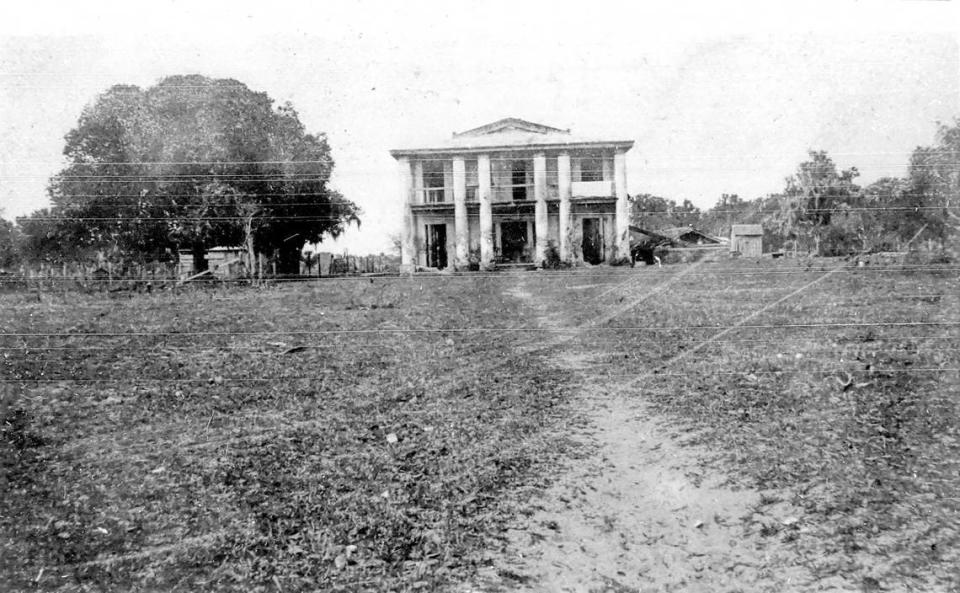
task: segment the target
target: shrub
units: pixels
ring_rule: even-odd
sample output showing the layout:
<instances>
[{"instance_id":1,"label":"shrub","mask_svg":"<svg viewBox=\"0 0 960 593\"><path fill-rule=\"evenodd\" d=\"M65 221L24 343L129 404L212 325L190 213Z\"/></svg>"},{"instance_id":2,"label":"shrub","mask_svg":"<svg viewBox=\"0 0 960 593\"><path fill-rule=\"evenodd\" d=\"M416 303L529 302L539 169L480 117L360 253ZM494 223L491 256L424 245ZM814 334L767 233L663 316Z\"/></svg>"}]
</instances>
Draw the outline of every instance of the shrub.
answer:
<instances>
[{"instance_id":1,"label":"shrub","mask_svg":"<svg viewBox=\"0 0 960 593\"><path fill-rule=\"evenodd\" d=\"M481 260L480 249L473 249L469 251L468 260L468 271L480 271Z\"/></svg>"},{"instance_id":2,"label":"shrub","mask_svg":"<svg viewBox=\"0 0 960 593\"><path fill-rule=\"evenodd\" d=\"M565 262L561 260L558 247L555 242L551 240L548 243L543 264L543 268L548 269L554 269L569 268L570 266L569 262Z\"/></svg>"}]
</instances>

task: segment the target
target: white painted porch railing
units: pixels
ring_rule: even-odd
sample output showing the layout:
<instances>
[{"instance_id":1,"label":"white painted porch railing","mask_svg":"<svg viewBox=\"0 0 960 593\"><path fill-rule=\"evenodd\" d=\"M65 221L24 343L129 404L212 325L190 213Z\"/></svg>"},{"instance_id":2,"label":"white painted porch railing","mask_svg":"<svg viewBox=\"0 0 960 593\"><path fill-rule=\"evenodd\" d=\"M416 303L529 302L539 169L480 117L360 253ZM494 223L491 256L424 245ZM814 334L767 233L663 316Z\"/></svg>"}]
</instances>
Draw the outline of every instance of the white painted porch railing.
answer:
<instances>
[{"instance_id":1,"label":"white painted porch railing","mask_svg":"<svg viewBox=\"0 0 960 593\"><path fill-rule=\"evenodd\" d=\"M420 198L419 202L425 204L430 204L443 203L445 200L445 194L446 188L442 187L436 187L434 188L421 188L417 190L417 192Z\"/></svg>"},{"instance_id":2,"label":"white painted porch railing","mask_svg":"<svg viewBox=\"0 0 960 593\"><path fill-rule=\"evenodd\" d=\"M418 203L427 204L438 204L448 202L445 198L449 189L451 197L453 192L453 188L443 187L433 187L431 188L417 188L416 193L419 198ZM466 188L466 195L465 197L467 202L474 202L478 200L478 187L472 186Z\"/></svg>"},{"instance_id":3,"label":"white painted porch railing","mask_svg":"<svg viewBox=\"0 0 960 593\"><path fill-rule=\"evenodd\" d=\"M571 182L571 192L574 197L611 197L615 195L614 186L613 181L604 181L582 182Z\"/></svg>"}]
</instances>

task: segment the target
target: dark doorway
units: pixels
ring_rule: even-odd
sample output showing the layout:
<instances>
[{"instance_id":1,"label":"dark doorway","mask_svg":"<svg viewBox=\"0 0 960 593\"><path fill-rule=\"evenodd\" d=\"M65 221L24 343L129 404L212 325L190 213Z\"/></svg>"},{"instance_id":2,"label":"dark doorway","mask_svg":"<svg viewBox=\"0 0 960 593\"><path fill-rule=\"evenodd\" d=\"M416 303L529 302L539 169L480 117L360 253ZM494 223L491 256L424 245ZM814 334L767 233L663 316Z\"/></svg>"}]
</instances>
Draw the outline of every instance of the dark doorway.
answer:
<instances>
[{"instance_id":1,"label":"dark doorway","mask_svg":"<svg viewBox=\"0 0 960 593\"><path fill-rule=\"evenodd\" d=\"M583 223L582 252L584 261L593 265L600 264L603 260L603 244L601 219L597 218L584 218Z\"/></svg>"},{"instance_id":2,"label":"dark doorway","mask_svg":"<svg viewBox=\"0 0 960 593\"><path fill-rule=\"evenodd\" d=\"M512 172L511 176L512 192L512 196L513 200L527 200L527 161L519 159L512 161Z\"/></svg>"},{"instance_id":3,"label":"dark doorway","mask_svg":"<svg viewBox=\"0 0 960 593\"><path fill-rule=\"evenodd\" d=\"M447 244L446 224L428 224L426 228L427 266L442 269L447 268Z\"/></svg>"},{"instance_id":4,"label":"dark doorway","mask_svg":"<svg viewBox=\"0 0 960 593\"><path fill-rule=\"evenodd\" d=\"M501 253L502 257L505 262L519 262L526 261L528 255L526 249L528 240L527 233L527 221L510 221L501 223Z\"/></svg>"}]
</instances>

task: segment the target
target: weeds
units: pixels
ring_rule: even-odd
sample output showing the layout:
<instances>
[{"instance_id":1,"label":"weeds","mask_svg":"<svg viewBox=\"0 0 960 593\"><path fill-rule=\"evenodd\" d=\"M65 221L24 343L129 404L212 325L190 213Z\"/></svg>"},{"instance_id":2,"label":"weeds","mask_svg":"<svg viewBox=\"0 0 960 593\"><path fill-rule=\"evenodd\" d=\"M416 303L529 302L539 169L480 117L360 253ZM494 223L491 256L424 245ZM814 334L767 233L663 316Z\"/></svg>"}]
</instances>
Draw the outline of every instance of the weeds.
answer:
<instances>
[{"instance_id":1,"label":"weeds","mask_svg":"<svg viewBox=\"0 0 960 593\"><path fill-rule=\"evenodd\" d=\"M439 278L425 291L419 281L345 281L314 286L144 295L105 307L99 298L48 299L1 321L15 331L56 335L5 339L4 377L18 377L26 387L15 412L5 413L4 446L35 452L35 461L16 457L2 504L3 555L0 578L15 590L72 588L192 590L441 589L472 574L513 513L521 488L541 482L544 469L571 449L555 428L565 419L569 387L565 371L543 374L544 362L534 355L512 359L514 334L394 332L390 328L437 329L525 323L521 305L501 298L501 286L481 282L471 291L450 290ZM473 307L478 298L498 301L495 315Z\"/></svg>"},{"instance_id":2,"label":"weeds","mask_svg":"<svg viewBox=\"0 0 960 593\"><path fill-rule=\"evenodd\" d=\"M818 576L853 575L866 554L881 581L928 587L960 582L954 569L960 562L960 505L951 493L960 488L960 402L955 395L960 337L948 323L960 318L960 298L951 292L939 271L875 275L851 270L755 320L763 329L745 328L730 336L731 342L702 349L699 356L671 365L672 356L710 335L688 330L617 337L618 348L649 353L653 360L662 360L669 368L645 385L644 394L655 401L659 410L697 430L698 442L719 453L716 459L736 475L740 484L771 493L761 498L761 508L774 508L781 497L805 516L803 531L787 530L777 522L762 523L760 535L780 538L811 559ZM698 302L699 286L677 287L670 303L651 303L641 318L617 320L625 326L657 323L670 328L677 314L688 317L687 325L729 325L789 289L760 278L724 278L722 272L700 279L718 298ZM722 298L735 281L740 302ZM796 285L813 278L812 271L797 274ZM669 336L667 347L651 342L659 335ZM924 299L903 299L903 294L927 294ZM868 327L844 326L853 320L867 322ZM916 575L924 575L924 585L916 585Z\"/></svg>"},{"instance_id":3,"label":"weeds","mask_svg":"<svg viewBox=\"0 0 960 593\"><path fill-rule=\"evenodd\" d=\"M442 590L470 578L511 518L527 512L522 493L546 484L553 462L575 450L560 430L578 417L570 402L573 379L536 354L516 355L539 337L523 331L461 331L472 328L520 330L530 326L529 311L505 293L502 279L428 277L291 286L140 295L121 300L83 295L28 300L4 294L16 307L0 307L0 321L11 335L3 338L2 376L18 381L17 399L5 394L3 443L9 481L0 503L3 534L0 577L15 590ZM955 270L875 272L857 268L833 276L703 347L704 341L817 277L820 267L804 261L766 264L733 261L672 282L668 298L650 299L578 341L601 372L644 379L635 393L717 455L710 461L740 485L764 492L753 518L765 537L790 545L818 577L841 576L850 587L937 590L959 582L960 401L956 397L960 307ZM642 276L644 289L670 279L668 267L656 270L610 269L610 283L575 291L545 272L527 281L576 325L596 315L597 301L624 298L623 274Z\"/></svg>"}]
</instances>

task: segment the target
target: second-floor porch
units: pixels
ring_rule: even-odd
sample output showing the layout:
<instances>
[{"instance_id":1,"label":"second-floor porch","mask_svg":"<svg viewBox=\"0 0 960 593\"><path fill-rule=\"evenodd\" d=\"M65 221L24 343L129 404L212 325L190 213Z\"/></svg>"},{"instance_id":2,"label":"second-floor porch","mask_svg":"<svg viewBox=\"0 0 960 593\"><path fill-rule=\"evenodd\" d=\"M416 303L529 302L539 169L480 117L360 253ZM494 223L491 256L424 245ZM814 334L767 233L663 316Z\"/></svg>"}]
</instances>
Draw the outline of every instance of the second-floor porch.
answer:
<instances>
[{"instance_id":1,"label":"second-floor porch","mask_svg":"<svg viewBox=\"0 0 960 593\"><path fill-rule=\"evenodd\" d=\"M481 157L473 156L459 157L455 155L432 155L424 158L412 159L412 188L411 205L430 205L453 204L457 182L463 183L465 202L474 203L479 201ZM572 155L544 154L544 198L548 200L559 199L562 169L567 176L571 197L615 197L614 174L614 156L613 151L585 153ZM484 169L488 170L491 203L527 202L535 199L535 155L504 154L487 156L488 162ZM569 163L565 167L560 164L565 157ZM458 157L462 166L457 166ZM458 171L462 179L457 179Z\"/></svg>"}]
</instances>

